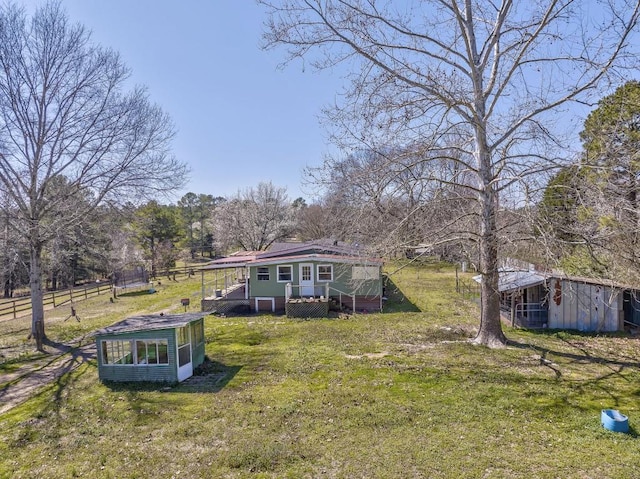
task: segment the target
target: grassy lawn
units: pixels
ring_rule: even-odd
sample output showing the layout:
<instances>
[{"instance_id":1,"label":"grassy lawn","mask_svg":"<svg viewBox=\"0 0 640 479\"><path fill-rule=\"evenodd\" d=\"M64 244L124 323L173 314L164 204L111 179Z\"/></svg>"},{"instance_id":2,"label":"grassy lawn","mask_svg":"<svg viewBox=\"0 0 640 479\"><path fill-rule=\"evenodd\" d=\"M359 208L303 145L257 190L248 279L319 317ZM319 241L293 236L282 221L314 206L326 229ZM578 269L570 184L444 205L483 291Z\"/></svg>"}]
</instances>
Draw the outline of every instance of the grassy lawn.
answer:
<instances>
[{"instance_id":1,"label":"grassy lawn","mask_svg":"<svg viewBox=\"0 0 640 479\"><path fill-rule=\"evenodd\" d=\"M187 478L317 478L640 478L637 462L639 445L635 427L640 416L640 351L637 338L572 334L561 332L528 332L505 328L512 345L502 350L491 350L467 343L478 323L476 306L456 296L452 269L436 265L397 272L388 288L388 312L335 319L304 321L277 316L207 317L205 325L208 358L207 373L169 389L162 385L100 384L94 362L57 381L36 397L0 417L0 478L147 478L164 477ZM151 306L140 305L117 314L134 314L145 308L158 310L179 304L179 296L199 291L195 280L141 299L155 298L166 302ZM630 416L631 435L604 431L599 422L601 408L616 408ZM65 322L56 336L73 336L81 331L62 332L73 325Z\"/></svg>"},{"instance_id":2,"label":"grassy lawn","mask_svg":"<svg viewBox=\"0 0 640 479\"><path fill-rule=\"evenodd\" d=\"M180 299L189 297L191 301L190 311L198 311L201 294L201 277L199 273L193 276L178 276L176 281L164 277L154 282L155 294L149 294L148 289L141 289L121 294L114 300L110 301L110 294L105 294L74 302L77 315L80 321L70 318L71 309L69 304L45 312L45 329L48 337L53 343L69 342L89 334L96 330L132 315L151 313L162 311L184 311ZM34 350L32 343L26 340L31 328L31 317L27 316L12 320L0 321L0 374L19 367L23 364L42 356ZM210 280L213 273L207 273L205 281Z\"/></svg>"}]
</instances>

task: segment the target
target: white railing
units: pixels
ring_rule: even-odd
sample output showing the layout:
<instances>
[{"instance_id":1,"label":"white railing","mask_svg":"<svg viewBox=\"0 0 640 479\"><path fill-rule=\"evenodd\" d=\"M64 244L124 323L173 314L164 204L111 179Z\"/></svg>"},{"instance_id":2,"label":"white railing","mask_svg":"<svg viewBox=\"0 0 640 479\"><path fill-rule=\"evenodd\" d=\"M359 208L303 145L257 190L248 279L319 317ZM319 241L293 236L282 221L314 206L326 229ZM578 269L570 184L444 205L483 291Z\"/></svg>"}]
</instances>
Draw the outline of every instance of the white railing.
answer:
<instances>
[{"instance_id":1,"label":"white railing","mask_svg":"<svg viewBox=\"0 0 640 479\"><path fill-rule=\"evenodd\" d=\"M356 311L356 295L347 293L331 286L328 282L323 285L314 285L314 293L319 289L316 288L322 288L322 294L318 295L314 294L313 297L317 296L328 299L333 292L337 294L340 306L342 303L342 299L343 295L351 298L352 302L352 311ZM294 285L290 283L286 283L285 288L285 302L288 302L290 298L294 297L294 290L300 291L303 285ZM299 293L296 297L303 297Z\"/></svg>"},{"instance_id":2,"label":"white railing","mask_svg":"<svg viewBox=\"0 0 640 479\"><path fill-rule=\"evenodd\" d=\"M290 283L286 283L285 288L285 301L289 301L290 298L295 296L298 297L304 297L300 294L301 288L308 288L308 285L294 285ZM314 297L318 296L323 297L328 299L329 295L329 284L325 283L324 285L314 285L314 295L304 295ZM298 293L297 295L294 295L294 290L297 289ZM319 295L315 293L322 291Z\"/></svg>"}]
</instances>

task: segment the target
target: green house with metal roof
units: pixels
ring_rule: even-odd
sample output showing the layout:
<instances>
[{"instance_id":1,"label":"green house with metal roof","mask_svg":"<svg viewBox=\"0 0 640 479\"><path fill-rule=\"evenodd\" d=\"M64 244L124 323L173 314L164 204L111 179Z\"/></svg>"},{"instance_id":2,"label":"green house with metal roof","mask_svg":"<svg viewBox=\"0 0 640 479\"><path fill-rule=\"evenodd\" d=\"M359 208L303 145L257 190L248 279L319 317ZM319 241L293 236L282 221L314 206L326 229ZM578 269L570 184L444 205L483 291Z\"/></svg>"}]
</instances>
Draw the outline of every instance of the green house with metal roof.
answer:
<instances>
[{"instance_id":1,"label":"green house with metal roof","mask_svg":"<svg viewBox=\"0 0 640 479\"><path fill-rule=\"evenodd\" d=\"M193 370L203 362L205 357L204 318L208 313L186 313L184 314L156 314L131 317L98 331L95 336L96 340L99 378L103 381L134 382L155 382L178 383L193 375Z\"/></svg>"},{"instance_id":2,"label":"green house with metal roof","mask_svg":"<svg viewBox=\"0 0 640 479\"><path fill-rule=\"evenodd\" d=\"M292 243L275 243L268 251L252 252L239 252L212 262L202 270L231 271L231 280L225 272L224 281L215 297L205 297L203 280L203 296L202 309L221 312L224 302L243 304L248 310L256 312L280 312L303 308L302 317L310 316L306 309L325 303L331 302L352 311L365 312L382 311L383 295L382 259L369 256L363 248L333 241L316 240L310 242ZM322 314L326 315L329 307L325 307ZM307 307L297 306L304 303Z\"/></svg>"}]
</instances>

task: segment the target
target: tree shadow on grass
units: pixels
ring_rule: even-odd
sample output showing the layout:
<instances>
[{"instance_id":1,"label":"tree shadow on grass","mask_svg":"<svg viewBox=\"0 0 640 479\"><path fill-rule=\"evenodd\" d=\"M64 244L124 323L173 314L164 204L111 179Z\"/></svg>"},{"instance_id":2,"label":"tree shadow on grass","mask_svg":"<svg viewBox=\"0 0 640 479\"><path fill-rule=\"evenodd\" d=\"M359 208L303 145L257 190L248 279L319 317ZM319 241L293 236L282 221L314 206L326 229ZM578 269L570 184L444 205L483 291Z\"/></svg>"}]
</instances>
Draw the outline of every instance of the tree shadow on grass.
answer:
<instances>
[{"instance_id":1,"label":"tree shadow on grass","mask_svg":"<svg viewBox=\"0 0 640 479\"><path fill-rule=\"evenodd\" d=\"M566 338L558 331L544 331L537 334L554 337L571 349L565 350L555 349L525 342L509 340L508 345L515 348L534 351L541 366L548 368L555 374L557 380L568 381L575 384L578 390L582 390L586 387L592 386L601 391L609 397L613 407L618 407L621 403L621 398L607 381L617 379L629 383L640 369L640 359L624 355L614 356L605 355L600 351L594 348L589 348L588 343L579 339L595 338L596 334L572 332L572 336L578 340L571 340ZM589 378L577 379L570 377L565 377L560 358L566 361L565 366L574 365L597 365L603 369L602 373ZM640 389L628 392L628 395L640 397ZM630 434L637 438L637 433L634 429ZM619 335L612 335L612 337L619 337Z\"/></svg>"},{"instance_id":2,"label":"tree shadow on grass","mask_svg":"<svg viewBox=\"0 0 640 479\"><path fill-rule=\"evenodd\" d=\"M384 280L384 295L387 299L384 304L384 313L409 312L421 312L420 308L419 308L405 296L401 289L397 286L389 276L386 276Z\"/></svg>"},{"instance_id":3,"label":"tree shadow on grass","mask_svg":"<svg viewBox=\"0 0 640 479\"><path fill-rule=\"evenodd\" d=\"M183 382L175 384L147 381L127 382L105 381L104 383L111 391L132 393L139 392L154 392L169 393L173 392L186 393L216 393L221 391L233 378L242 368L242 366L231 366L206 358L204 362L194 370L194 374Z\"/></svg>"}]
</instances>

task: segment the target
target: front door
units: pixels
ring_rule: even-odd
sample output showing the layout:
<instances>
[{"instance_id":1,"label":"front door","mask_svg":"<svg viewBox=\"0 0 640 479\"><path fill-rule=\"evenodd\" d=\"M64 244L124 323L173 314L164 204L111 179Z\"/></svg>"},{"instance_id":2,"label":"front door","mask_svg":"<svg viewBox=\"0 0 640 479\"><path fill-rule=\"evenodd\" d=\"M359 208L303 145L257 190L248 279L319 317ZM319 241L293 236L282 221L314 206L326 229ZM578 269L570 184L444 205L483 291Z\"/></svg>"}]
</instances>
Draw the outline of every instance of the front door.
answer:
<instances>
[{"instance_id":1,"label":"front door","mask_svg":"<svg viewBox=\"0 0 640 479\"><path fill-rule=\"evenodd\" d=\"M190 329L188 325L177 330L177 347L178 369L178 381L182 381L193 375Z\"/></svg>"},{"instance_id":2,"label":"front door","mask_svg":"<svg viewBox=\"0 0 640 479\"><path fill-rule=\"evenodd\" d=\"M305 297L309 297L314 296L314 287L313 268L313 264L309 263L303 263L299 265L299 270L300 296Z\"/></svg>"}]
</instances>

